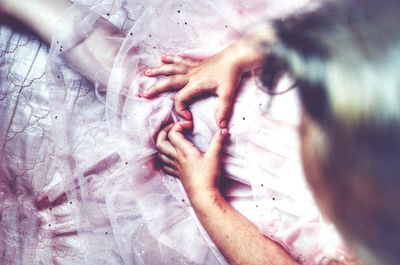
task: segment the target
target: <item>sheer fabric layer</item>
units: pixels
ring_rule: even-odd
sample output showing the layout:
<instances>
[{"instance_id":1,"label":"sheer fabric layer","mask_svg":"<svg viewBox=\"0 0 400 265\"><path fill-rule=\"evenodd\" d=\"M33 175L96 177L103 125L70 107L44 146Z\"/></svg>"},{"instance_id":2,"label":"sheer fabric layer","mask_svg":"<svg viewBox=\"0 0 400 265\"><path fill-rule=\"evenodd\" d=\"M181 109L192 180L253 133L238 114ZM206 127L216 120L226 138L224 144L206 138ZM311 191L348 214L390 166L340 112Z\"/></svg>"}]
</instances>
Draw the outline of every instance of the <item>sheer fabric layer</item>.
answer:
<instances>
[{"instance_id":1,"label":"sheer fabric layer","mask_svg":"<svg viewBox=\"0 0 400 265\"><path fill-rule=\"evenodd\" d=\"M33 169L17 179L14 163L9 171L4 165L13 157L3 151L0 200L0 207L2 215L0 231L5 237L3 264L160 264L227 264L198 221L178 180L159 171L155 166L156 149L153 140L160 127L168 120L178 120L172 108L172 94L162 96L150 102L137 96L154 81L143 76L144 68L159 64L159 55L166 53L181 53L198 58L208 56L218 51L248 31L246 25L251 25L254 32L265 19L283 15L305 3L297 1L217 1L104 1L82 1L69 9L60 21L51 46L48 65L45 75L47 83L34 83L36 95L45 98L41 103L46 113L44 126L46 134L22 138L19 150L28 150L24 142L49 140L50 144L43 145L31 156L21 158L24 169L35 159L45 157ZM323 264L332 259L344 258L344 250L335 232L320 217L302 176L298 152L297 125L298 120L297 105L294 93L275 98L272 108L268 109L271 98L258 88L254 79L248 79L243 82L236 99L231 122L231 136L224 155L223 191L228 201L243 214L258 225L264 234L278 242L303 264ZM196 129L190 137L202 150L207 149L210 140L217 127L214 121L216 98L210 97L191 105ZM12 114L12 104L21 108L17 100L1 106ZM16 183L28 189L11 190L9 183ZM24 120L25 108L16 120ZM39 67L32 64L32 69L38 71ZM18 219L22 225L12 225ZM16 241L21 247L15 249Z\"/></svg>"}]
</instances>

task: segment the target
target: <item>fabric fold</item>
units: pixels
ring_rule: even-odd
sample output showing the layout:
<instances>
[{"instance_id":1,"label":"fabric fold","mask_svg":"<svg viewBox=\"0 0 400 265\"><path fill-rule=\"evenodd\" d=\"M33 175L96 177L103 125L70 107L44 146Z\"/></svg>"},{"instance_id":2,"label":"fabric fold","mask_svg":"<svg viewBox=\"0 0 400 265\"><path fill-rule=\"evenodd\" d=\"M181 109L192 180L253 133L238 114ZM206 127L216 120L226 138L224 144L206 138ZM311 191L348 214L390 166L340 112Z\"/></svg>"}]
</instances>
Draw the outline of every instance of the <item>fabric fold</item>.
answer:
<instances>
[{"instance_id":1,"label":"fabric fold","mask_svg":"<svg viewBox=\"0 0 400 265\"><path fill-rule=\"evenodd\" d=\"M1 220L0 234L6 238L0 250L5 249L5 264L10 264L15 257L18 264L168 264L228 264L201 225L194 212L179 180L163 173L156 166L155 138L158 131L167 121L180 119L173 110L173 93L162 95L150 101L138 96L149 86L160 79L149 79L142 74L145 68L160 65L159 56L167 52L205 58L219 51L243 35L263 26L265 18L274 18L295 10L307 1L255 1L191 1L81 0L70 7L59 21L50 49L44 82L34 87L45 100L47 136L51 144L48 151L37 151L36 160L41 155L45 157L34 170L34 176L15 178L1 170L0 203L1 216L11 216ZM300 164L297 131L299 115L295 91L273 98L261 90L255 78L247 78L242 83L235 102L230 125L231 136L224 150L222 182L224 195L230 204L259 227L262 233L279 243L302 264L325 264L332 259L345 259L346 250L333 228L322 219L304 180ZM217 127L214 120L217 98L209 97L191 104L195 129L188 137L202 150L206 150ZM12 248L14 236L21 238L21 248ZM18 192L14 192L10 183L18 185ZM9 112L14 108L10 104L3 108ZM47 138L28 136L35 141Z\"/></svg>"}]
</instances>

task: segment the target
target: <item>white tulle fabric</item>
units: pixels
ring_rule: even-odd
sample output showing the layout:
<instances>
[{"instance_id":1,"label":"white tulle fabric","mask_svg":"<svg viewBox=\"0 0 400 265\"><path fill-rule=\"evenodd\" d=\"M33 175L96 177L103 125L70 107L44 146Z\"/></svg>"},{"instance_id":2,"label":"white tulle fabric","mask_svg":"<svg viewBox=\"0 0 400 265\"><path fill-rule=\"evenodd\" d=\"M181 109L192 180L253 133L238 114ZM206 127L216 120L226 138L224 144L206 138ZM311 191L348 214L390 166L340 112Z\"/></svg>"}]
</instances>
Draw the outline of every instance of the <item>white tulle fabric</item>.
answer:
<instances>
[{"instance_id":1,"label":"white tulle fabric","mask_svg":"<svg viewBox=\"0 0 400 265\"><path fill-rule=\"evenodd\" d=\"M51 121L51 140L53 149L36 173L33 199L35 206L29 207L33 221L25 226L30 235L21 237L21 231L8 229L13 219L1 219L1 233L7 234L2 264L11 264L16 256L17 264L228 264L198 221L179 180L167 175L156 168L155 159L157 152L154 141L158 131L167 121L179 119L173 110L172 92L149 101L138 95L157 80L144 77L143 72L146 67L159 65L160 54L175 53L196 57L202 57L213 54L244 34L263 26L269 19L283 16L305 5L305 1L178 1L92 0L73 5L60 20L52 42L46 73L46 91L49 91L48 111ZM326 264L332 259L343 260L347 251L334 229L322 219L304 180L300 162L297 129L299 114L295 92L291 92L272 98L260 89L256 77L244 79L235 100L231 123L231 136L224 150L222 183L224 194L233 207L259 226L261 232L279 243L302 264ZM194 102L191 107L196 128L189 137L200 149L205 150L217 128L214 117L217 98L210 97ZM12 201L2 187L0 194L0 207L3 216ZM26 251L12 252L14 236L22 238ZM282 88L289 85L282 81Z\"/></svg>"}]
</instances>

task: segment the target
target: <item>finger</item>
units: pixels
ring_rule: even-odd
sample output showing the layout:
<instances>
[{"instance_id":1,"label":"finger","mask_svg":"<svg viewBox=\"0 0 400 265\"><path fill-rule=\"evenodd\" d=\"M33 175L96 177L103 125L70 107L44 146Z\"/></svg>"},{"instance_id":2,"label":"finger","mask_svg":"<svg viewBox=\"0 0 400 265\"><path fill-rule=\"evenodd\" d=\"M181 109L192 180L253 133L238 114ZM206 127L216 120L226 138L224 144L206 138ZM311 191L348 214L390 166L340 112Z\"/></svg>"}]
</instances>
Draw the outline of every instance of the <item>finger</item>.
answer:
<instances>
[{"instance_id":1,"label":"finger","mask_svg":"<svg viewBox=\"0 0 400 265\"><path fill-rule=\"evenodd\" d=\"M162 129L168 133L172 128L174 125L174 123L171 123L164 128Z\"/></svg>"},{"instance_id":2,"label":"finger","mask_svg":"<svg viewBox=\"0 0 400 265\"><path fill-rule=\"evenodd\" d=\"M175 159L177 155L176 152L176 151L172 144L167 140L162 140L164 141L157 141L157 142L156 146L159 151L159 152L172 158Z\"/></svg>"},{"instance_id":3,"label":"finger","mask_svg":"<svg viewBox=\"0 0 400 265\"><path fill-rule=\"evenodd\" d=\"M166 155L165 155L161 153L158 156L158 158L162 165L164 165L168 166L172 168L175 168L175 161Z\"/></svg>"},{"instance_id":4,"label":"finger","mask_svg":"<svg viewBox=\"0 0 400 265\"><path fill-rule=\"evenodd\" d=\"M161 168L163 171L169 175L176 176L174 177L179 177L179 174L177 170L173 168L163 165L162 167L161 165Z\"/></svg>"},{"instance_id":5,"label":"finger","mask_svg":"<svg viewBox=\"0 0 400 265\"><path fill-rule=\"evenodd\" d=\"M143 95L144 97L149 99L161 93L163 93L169 91L177 90L185 86L188 81L186 77L182 75L175 75L177 76L172 76L164 79L149 88L145 91Z\"/></svg>"},{"instance_id":6,"label":"finger","mask_svg":"<svg viewBox=\"0 0 400 265\"><path fill-rule=\"evenodd\" d=\"M166 64L182 64L188 66L195 66L199 64L199 62L198 61L187 58L177 55L165 55L161 56L161 61Z\"/></svg>"},{"instance_id":7,"label":"finger","mask_svg":"<svg viewBox=\"0 0 400 265\"><path fill-rule=\"evenodd\" d=\"M216 121L220 128L226 128L227 126L227 121L229 117L230 112L232 103L232 95L226 94L219 96L219 99L216 111Z\"/></svg>"},{"instance_id":8,"label":"finger","mask_svg":"<svg viewBox=\"0 0 400 265\"><path fill-rule=\"evenodd\" d=\"M176 150L178 155L180 154L178 153L184 154L182 155L187 156L191 154L196 154L194 155L200 154L200 151L188 140L184 137L183 132L186 130L190 129L193 125L194 124L190 121L186 121L184 122L180 122L175 124L168 134L168 137L171 143Z\"/></svg>"},{"instance_id":9,"label":"finger","mask_svg":"<svg viewBox=\"0 0 400 265\"><path fill-rule=\"evenodd\" d=\"M190 84L188 84L185 88L181 90L175 95L174 100L174 105L175 109L178 114L179 115L187 120L191 120L192 116L187 106L187 104L191 99L204 93L210 91L209 89L199 89L195 87Z\"/></svg>"},{"instance_id":10,"label":"finger","mask_svg":"<svg viewBox=\"0 0 400 265\"><path fill-rule=\"evenodd\" d=\"M207 152L206 151L206 156L215 157L219 157L224 144L224 140L229 134L229 133L228 129L219 129L214 136L212 140L209 148Z\"/></svg>"},{"instance_id":11,"label":"finger","mask_svg":"<svg viewBox=\"0 0 400 265\"><path fill-rule=\"evenodd\" d=\"M155 68L150 68L145 71L145 75L149 77L154 77L162 75L167 76L175 75L186 74L188 69L187 66L186 66L182 64L168 64Z\"/></svg>"},{"instance_id":12,"label":"finger","mask_svg":"<svg viewBox=\"0 0 400 265\"><path fill-rule=\"evenodd\" d=\"M175 124L170 124L170 125L160 131L158 135L157 134L156 145L157 149L162 153L172 158L175 158L176 156L176 151L175 149L169 141L167 137L168 133L173 126Z\"/></svg>"}]
</instances>

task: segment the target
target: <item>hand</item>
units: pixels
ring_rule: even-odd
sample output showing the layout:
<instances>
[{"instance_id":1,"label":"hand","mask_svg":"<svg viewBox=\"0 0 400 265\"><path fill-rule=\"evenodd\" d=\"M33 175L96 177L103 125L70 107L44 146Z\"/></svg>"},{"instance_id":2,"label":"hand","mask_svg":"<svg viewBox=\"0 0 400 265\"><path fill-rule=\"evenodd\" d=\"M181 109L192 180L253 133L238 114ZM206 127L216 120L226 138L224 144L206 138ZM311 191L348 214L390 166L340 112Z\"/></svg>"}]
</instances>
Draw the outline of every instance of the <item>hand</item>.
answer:
<instances>
[{"instance_id":1,"label":"hand","mask_svg":"<svg viewBox=\"0 0 400 265\"><path fill-rule=\"evenodd\" d=\"M224 140L228 133L228 129L219 129L215 135L207 152L202 153L190 142L182 136L184 131L190 129L193 125L191 121L186 121L169 126L160 132L157 139L157 146L160 151L159 157L162 163L162 168L169 173L180 177L187 193L192 206L199 220L213 241L226 258L229 264L259 264L292 265L297 264L280 245L264 236L256 225L252 223L230 205L218 190L218 179L220 175L220 156Z\"/></svg>"},{"instance_id":2,"label":"hand","mask_svg":"<svg viewBox=\"0 0 400 265\"><path fill-rule=\"evenodd\" d=\"M201 62L178 56L162 56L161 59L164 64L157 68L149 69L144 73L150 77L156 77L162 75L167 76L167 78L151 87L145 92L143 96L149 99L163 92L174 90L179 90L175 97L175 108L178 114L187 120L191 120L191 114L186 105L195 97L207 93L216 94L219 98L216 114L216 121L220 128L226 128L231 108L232 101L236 90L240 82L243 73L262 66L266 57L269 53L269 45L275 41L275 33L273 28L267 27L266 29L244 37L217 54Z\"/></svg>"},{"instance_id":3,"label":"hand","mask_svg":"<svg viewBox=\"0 0 400 265\"><path fill-rule=\"evenodd\" d=\"M190 121L186 121L173 124L160 131L157 138L157 147L159 150L159 158L161 162L161 168L167 173L179 177L188 194L189 198L197 191L202 191L206 192L218 189L218 181L220 174L220 155L223 145L224 140L228 133L228 129L219 129L213 138L208 151L203 153L198 149L189 141L183 135L184 131L190 129L194 124Z\"/></svg>"},{"instance_id":4,"label":"hand","mask_svg":"<svg viewBox=\"0 0 400 265\"><path fill-rule=\"evenodd\" d=\"M175 96L174 105L178 114L187 120L191 120L192 117L187 105L195 97L207 93L215 94L220 98L216 112L216 120L219 127L223 128L227 127L227 122L229 115L234 94L240 82L242 72L239 64L234 62L234 57L226 51L220 53L201 62L175 55L162 56L161 59L164 64L157 68L149 69L144 73L150 77L154 77L162 75L167 76L167 78L149 88L143 96L147 98L151 98L163 92L174 90L180 90Z\"/></svg>"}]
</instances>

